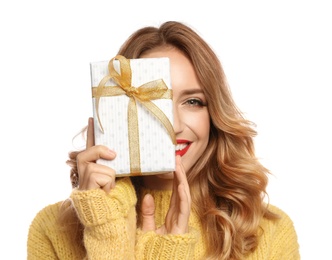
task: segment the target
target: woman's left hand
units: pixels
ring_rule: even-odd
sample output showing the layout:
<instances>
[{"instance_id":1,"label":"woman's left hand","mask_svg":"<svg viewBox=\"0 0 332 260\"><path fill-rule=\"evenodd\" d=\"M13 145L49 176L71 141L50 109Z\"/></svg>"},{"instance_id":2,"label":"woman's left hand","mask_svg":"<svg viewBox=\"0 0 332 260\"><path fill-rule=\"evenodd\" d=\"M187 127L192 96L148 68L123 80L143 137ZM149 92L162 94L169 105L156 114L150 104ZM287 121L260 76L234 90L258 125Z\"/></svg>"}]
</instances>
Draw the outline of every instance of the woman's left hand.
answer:
<instances>
[{"instance_id":1,"label":"woman's left hand","mask_svg":"<svg viewBox=\"0 0 332 260\"><path fill-rule=\"evenodd\" d=\"M180 156L176 156L176 169L174 174L173 185L173 190L171 198L170 205L165 221L164 225L157 229L156 230L155 223L155 219L154 215L155 209L154 200L152 196L148 193L144 198L142 204L142 230L146 232L154 230L158 234L183 234L188 232L188 225L191 207L191 199L189 187L187 180L186 173L182 164Z\"/></svg>"}]
</instances>

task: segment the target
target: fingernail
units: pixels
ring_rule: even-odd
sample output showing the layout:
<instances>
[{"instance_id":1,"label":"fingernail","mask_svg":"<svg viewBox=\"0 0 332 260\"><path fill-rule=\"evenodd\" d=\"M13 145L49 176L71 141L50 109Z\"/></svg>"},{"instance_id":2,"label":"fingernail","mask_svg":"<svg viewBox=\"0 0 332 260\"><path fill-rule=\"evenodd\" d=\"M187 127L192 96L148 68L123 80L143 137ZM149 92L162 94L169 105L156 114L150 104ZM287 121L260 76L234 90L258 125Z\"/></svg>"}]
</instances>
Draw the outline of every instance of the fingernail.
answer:
<instances>
[{"instance_id":1,"label":"fingernail","mask_svg":"<svg viewBox=\"0 0 332 260\"><path fill-rule=\"evenodd\" d=\"M94 118L90 117L88 119L88 123L90 126L93 122L93 119Z\"/></svg>"}]
</instances>

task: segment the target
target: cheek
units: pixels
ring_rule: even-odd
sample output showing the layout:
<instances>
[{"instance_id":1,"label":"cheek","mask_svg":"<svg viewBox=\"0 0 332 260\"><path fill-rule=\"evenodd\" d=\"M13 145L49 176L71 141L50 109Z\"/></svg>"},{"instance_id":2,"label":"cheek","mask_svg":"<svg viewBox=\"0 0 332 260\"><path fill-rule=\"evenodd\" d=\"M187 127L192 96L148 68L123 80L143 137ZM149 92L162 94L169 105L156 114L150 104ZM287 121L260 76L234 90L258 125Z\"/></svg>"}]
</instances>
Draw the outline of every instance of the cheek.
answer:
<instances>
[{"instance_id":1,"label":"cheek","mask_svg":"<svg viewBox=\"0 0 332 260\"><path fill-rule=\"evenodd\" d=\"M208 112L202 112L198 114L196 114L194 115L189 118L188 123L195 132L195 133L197 136L197 138L207 142L208 138L209 140L210 126L210 120Z\"/></svg>"}]
</instances>

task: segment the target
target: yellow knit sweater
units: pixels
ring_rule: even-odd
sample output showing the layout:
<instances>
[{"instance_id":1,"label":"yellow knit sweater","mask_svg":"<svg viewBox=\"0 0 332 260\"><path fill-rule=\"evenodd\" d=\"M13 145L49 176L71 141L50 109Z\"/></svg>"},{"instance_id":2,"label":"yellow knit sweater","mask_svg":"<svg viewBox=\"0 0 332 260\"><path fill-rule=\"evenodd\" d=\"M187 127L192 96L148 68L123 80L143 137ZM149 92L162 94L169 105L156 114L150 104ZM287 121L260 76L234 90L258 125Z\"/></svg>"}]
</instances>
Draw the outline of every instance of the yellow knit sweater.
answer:
<instances>
[{"instance_id":1,"label":"yellow knit sweater","mask_svg":"<svg viewBox=\"0 0 332 260\"><path fill-rule=\"evenodd\" d=\"M154 232L143 232L136 228L136 215L135 206L137 201L135 191L129 178L123 178L118 181L116 187L108 194L99 189L86 191L73 190L70 197L80 220L84 226L84 248L71 239L75 234L71 234L59 228L57 223L61 202L47 206L38 213L30 225L27 246L28 259L63 259L67 260L98 259L104 260L111 259L135 259L139 260L174 259L178 260L185 259L203 259L206 248L201 235L203 231L196 215L192 213L189 222L190 227L188 233L184 235L158 235ZM260 224L264 232L260 240L258 248L245 259L252 260L295 260L300 259L297 237L292 221L284 212L275 207L271 206L271 210L281 216L280 220L274 221L263 219ZM162 225L169 206L171 191L145 191L143 193L149 192L154 196L156 208L156 226Z\"/></svg>"}]
</instances>

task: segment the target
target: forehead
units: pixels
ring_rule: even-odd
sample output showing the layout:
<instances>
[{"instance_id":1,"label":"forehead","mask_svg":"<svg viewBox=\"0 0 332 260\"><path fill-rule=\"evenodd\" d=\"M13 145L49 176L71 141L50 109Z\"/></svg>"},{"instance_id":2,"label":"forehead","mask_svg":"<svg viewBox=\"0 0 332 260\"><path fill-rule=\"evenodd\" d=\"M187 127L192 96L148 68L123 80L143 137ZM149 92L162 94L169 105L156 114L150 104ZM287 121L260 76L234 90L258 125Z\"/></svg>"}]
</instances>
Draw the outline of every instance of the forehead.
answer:
<instances>
[{"instance_id":1,"label":"forehead","mask_svg":"<svg viewBox=\"0 0 332 260\"><path fill-rule=\"evenodd\" d=\"M148 58L169 57L170 61L171 78L172 86L174 92L181 91L188 89L202 89L198 81L196 73L194 68L192 64L188 58L181 51L176 48L172 46L163 46L148 51L141 55L141 58Z\"/></svg>"}]
</instances>

